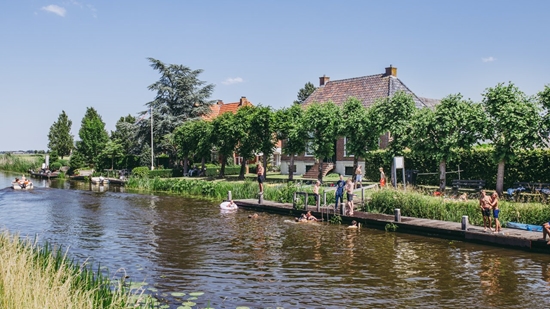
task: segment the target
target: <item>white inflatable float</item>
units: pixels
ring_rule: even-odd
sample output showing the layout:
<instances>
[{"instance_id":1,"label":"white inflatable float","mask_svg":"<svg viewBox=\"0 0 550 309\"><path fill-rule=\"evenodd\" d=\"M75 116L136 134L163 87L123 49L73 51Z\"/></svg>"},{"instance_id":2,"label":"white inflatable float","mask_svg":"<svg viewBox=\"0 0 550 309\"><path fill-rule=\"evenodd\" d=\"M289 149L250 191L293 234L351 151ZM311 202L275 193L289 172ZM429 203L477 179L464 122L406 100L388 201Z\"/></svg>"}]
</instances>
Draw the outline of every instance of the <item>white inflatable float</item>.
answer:
<instances>
[{"instance_id":1,"label":"white inflatable float","mask_svg":"<svg viewBox=\"0 0 550 309\"><path fill-rule=\"evenodd\" d=\"M220 209L225 210L237 210L238 208L238 207L235 203L231 203L227 201L226 202L222 202L220 205Z\"/></svg>"}]
</instances>

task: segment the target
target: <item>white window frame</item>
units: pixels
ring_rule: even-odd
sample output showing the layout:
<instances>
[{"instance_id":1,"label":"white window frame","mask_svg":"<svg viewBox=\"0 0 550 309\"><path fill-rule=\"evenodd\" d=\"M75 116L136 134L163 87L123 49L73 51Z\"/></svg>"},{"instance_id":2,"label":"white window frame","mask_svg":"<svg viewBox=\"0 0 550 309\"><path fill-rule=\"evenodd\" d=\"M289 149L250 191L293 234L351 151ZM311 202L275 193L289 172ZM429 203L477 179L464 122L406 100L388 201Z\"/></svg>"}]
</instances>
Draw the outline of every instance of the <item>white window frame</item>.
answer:
<instances>
[{"instance_id":1,"label":"white window frame","mask_svg":"<svg viewBox=\"0 0 550 309\"><path fill-rule=\"evenodd\" d=\"M308 140L306 143L306 148L304 154L305 157L312 157L315 155L311 152L310 154L308 151L312 145L310 145L314 142L312 141L313 137L313 133L312 132L308 132L309 139Z\"/></svg>"}]
</instances>

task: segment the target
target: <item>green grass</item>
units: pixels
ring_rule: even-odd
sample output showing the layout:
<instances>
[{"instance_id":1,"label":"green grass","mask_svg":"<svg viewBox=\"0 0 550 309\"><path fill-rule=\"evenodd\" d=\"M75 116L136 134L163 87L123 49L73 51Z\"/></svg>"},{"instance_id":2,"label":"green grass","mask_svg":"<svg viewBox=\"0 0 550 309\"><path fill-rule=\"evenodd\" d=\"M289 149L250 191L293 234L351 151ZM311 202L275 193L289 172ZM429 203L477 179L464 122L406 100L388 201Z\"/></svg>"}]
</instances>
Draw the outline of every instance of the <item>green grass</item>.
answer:
<instances>
[{"instance_id":1,"label":"green grass","mask_svg":"<svg viewBox=\"0 0 550 309\"><path fill-rule=\"evenodd\" d=\"M43 155L30 155L26 154L22 155L16 154L18 155L8 154L10 153L0 155L0 170L16 172L27 173L29 169L36 169L42 165L43 159Z\"/></svg>"},{"instance_id":2,"label":"green grass","mask_svg":"<svg viewBox=\"0 0 550 309\"><path fill-rule=\"evenodd\" d=\"M403 217L404 216L456 222L461 222L462 215L467 215L471 224L478 225L483 224L479 203L476 199L463 202L455 200L429 196L422 193L409 190L405 192L388 188L383 190L377 191L372 194L371 201L367 204L366 211L379 213L390 214L394 214L394 209L399 208ZM550 208L548 205L539 203L521 203L504 201L500 200L499 205L500 213L499 218L504 228L509 221L538 225L549 221L550 217Z\"/></svg>"}]
</instances>

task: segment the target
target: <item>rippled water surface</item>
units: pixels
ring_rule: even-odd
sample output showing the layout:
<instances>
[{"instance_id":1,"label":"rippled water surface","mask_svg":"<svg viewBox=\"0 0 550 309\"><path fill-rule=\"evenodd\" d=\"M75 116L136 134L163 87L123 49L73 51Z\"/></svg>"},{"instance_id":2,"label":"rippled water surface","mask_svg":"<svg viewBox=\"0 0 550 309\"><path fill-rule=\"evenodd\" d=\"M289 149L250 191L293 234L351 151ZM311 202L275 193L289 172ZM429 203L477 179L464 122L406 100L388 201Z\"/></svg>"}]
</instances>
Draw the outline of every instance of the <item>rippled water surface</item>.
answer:
<instances>
[{"instance_id":1,"label":"rippled water surface","mask_svg":"<svg viewBox=\"0 0 550 309\"><path fill-rule=\"evenodd\" d=\"M8 187L14 174L0 174L0 193L0 227L14 233L31 236L67 248L70 256L81 262L86 261L106 268L113 277L117 271L126 273L132 281L146 282L147 292L156 296L175 309L190 298L192 308L236 308L240 306L252 308L381 308L405 307L446 308L516 308L539 307L550 300L550 256L459 242L366 229L354 230L342 226L323 224L298 224L285 222L290 217L261 213L258 219L248 219L250 212L240 209L236 212L222 213L215 202L171 196L142 195L123 192L124 188L111 186L107 188L72 182L51 182L35 179L36 189L29 191L14 191ZM173 296L174 292L187 294Z\"/></svg>"}]
</instances>

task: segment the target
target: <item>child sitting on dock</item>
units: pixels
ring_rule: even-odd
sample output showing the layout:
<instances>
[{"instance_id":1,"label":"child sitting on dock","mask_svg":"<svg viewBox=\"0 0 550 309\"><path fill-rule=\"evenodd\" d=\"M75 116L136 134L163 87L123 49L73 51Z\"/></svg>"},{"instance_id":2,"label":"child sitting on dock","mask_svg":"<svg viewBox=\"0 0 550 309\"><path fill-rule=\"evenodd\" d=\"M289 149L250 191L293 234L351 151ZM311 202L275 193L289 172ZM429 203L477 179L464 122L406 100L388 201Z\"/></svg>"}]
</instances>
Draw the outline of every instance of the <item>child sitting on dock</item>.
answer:
<instances>
[{"instance_id":1,"label":"child sitting on dock","mask_svg":"<svg viewBox=\"0 0 550 309\"><path fill-rule=\"evenodd\" d=\"M550 235L550 222L546 222L542 225L543 231L543 240L546 241L546 236L549 235ZM550 241L549 242L548 240L547 245L550 245Z\"/></svg>"}]
</instances>

